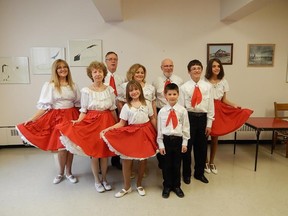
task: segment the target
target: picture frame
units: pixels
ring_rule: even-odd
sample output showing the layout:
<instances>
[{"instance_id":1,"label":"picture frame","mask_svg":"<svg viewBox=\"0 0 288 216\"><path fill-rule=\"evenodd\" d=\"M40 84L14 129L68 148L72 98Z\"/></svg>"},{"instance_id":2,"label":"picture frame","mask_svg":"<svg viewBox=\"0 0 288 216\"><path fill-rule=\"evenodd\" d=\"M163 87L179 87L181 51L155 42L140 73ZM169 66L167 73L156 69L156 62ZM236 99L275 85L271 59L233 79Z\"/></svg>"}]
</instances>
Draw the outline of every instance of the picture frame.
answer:
<instances>
[{"instance_id":1,"label":"picture frame","mask_svg":"<svg viewBox=\"0 0 288 216\"><path fill-rule=\"evenodd\" d=\"M287 62L286 75L286 83L288 83L288 60L287 58Z\"/></svg>"},{"instance_id":2,"label":"picture frame","mask_svg":"<svg viewBox=\"0 0 288 216\"><path fill-rule=\"evenodd\" d=\"M247 58L247 63L249 67L273 67L274 65L275 45L276 44L248 44L247 51L248 51Z\"/></svg>"},{"instance_id":3,"label":"picture frame","mask_svg":"<svg viewBox=\"0 0 288 216\"><path fill-rule=\"evenodd\" d=\"M31 50L31 70L33 74L38 75L51 74L51 69L53 62L57 59L61 59L65 60L65 48L59 47L32 47Z\"/></svg>"},{"instance_id":4,"label":"picture frame","mask_svg":"<svg viewBox=\"0 0 288 216\"><path fill-rule=\"evenodd\" d=\"M69 62L70 66L78 66L87 67L93 61L97 61L102 62L102 40L96 39L84 39L82 40L69 40L68 42L69 58Z\"/></svg>"},{"instance_id":5,"label":"picture frame","mask_svg":"<svg viewBox=\"0 0 288 216\"><path fill-rule=\"evenodd\" d=\"M1 72L0 77L0 84L29 84L30 82L29 69L28 57L0 57Z\"/></svg>"},{"instance_id":6,"label":"picture frame","mask_svg":"<svg viewBox=\"0 0 288 216\"><path fill-rule=\"evenodd\" d=\"M225 65L232 65L233 63L233 43L208 43L207 46L207 64L211 58L218 58L224 66Z\"/></svg>"}]
</instances>

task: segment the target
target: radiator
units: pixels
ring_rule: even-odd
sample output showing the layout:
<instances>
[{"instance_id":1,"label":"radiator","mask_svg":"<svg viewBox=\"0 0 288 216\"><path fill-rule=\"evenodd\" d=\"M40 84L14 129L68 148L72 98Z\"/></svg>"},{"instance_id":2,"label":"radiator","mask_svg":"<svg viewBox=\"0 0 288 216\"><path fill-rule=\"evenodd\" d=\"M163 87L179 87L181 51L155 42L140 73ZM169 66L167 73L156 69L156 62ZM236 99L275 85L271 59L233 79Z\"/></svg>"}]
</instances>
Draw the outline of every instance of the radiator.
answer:
<instances>
[{"instance_id":1,"label":"radiator","mask_svg":"<svg viewBox=\"0 0 288 216\"><path fill-rule=\"evenodd\" d=\"M0 126L0 144L1 146L14 145L18 145L23 144L23 143L19 135L17 129L16 131L15 126Z\"/></svg>"}]
</instances>

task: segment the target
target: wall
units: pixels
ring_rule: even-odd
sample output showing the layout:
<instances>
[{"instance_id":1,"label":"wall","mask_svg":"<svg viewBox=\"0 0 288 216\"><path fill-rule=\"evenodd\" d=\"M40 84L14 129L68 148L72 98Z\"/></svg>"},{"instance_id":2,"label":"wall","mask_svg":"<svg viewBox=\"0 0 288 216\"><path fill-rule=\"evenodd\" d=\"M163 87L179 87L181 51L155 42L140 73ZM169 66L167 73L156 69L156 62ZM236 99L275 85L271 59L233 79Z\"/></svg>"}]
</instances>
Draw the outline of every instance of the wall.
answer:
<instances>
[{"instance_id":1,"label":"wall","mask_svg":"<svg viewBox=\"0 0 288 216\"><path fill-rule=\"evenodd\" d=\"M273 116L273 101L287 102L288 85L286 79L288 40L288 16L287 11L288 1L278 0L234 23L227 24L220 22L220 0L183 0L179 1L167 0L145 0L141 1L129 0L123 0L124 22L105 23L93 4L91 0L63 0L59 1L53 0L48 1L40 0L0 0L0 56L30 56L30 47L51 47L58 46L67 48L68 40L73 39L103 39L103 53L114 49L119 55L119 68L118 72L124 76L130 65L137 62L144 64L148 71L148 83L161 73L160 63L163 58L169 57L174 60L175 72L184 79L189 79L186 66L189 61L196 58L206 64L206 43L234 43L233 65L228 65L224 67L231 90L227 95L230 100L237 103L243 107L248 107L254 110L253 116ZM24 121L37 111L35 106L39 96L41 87L45 81L49 81L50 75L34 75L30 73L30 84L0 84L1 109L0 118L0 125L13 125ZM276 43L274 67L263 68L247 67L247 46L251 43ZM85 72L85 67L72 67L73 78L81 88L91 83ZM232 135L228 135L222 139L230 139Z\"/></svg>"}]
</instances>

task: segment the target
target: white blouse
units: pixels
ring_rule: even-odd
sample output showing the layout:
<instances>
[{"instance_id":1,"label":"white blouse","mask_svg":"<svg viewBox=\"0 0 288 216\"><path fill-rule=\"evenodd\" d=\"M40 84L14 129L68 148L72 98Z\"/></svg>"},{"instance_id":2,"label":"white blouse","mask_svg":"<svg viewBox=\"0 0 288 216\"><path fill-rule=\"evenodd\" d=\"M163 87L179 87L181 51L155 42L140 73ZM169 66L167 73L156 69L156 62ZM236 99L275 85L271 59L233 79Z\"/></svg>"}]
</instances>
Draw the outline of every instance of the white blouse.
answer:
<instances>
[{"instance_id":1,"label":"white blouse","mask_svg":"<svg viewBox=\"0 0 288 216\"><path fill-rule=\"evenodd\" d=\"M116 109L115 100L115 96L113 88L111 86L107 86L105 90L100 92L98 92L94 91L87 87L84 87L81 91L81 107L80 112L86 113L88 109L89 110L97 110L101 111L108 110L114 110Z\"/></svg>"},{"instance_id":2,"label":"white blouse","mask_svg":"<svg viewBox=\"0 0 288 216\"><path fill-rule=\"evenodd\" d=\"M229 85L226 79L223 78L223 79L218 82L219 83L213 84L208 81L210 80L205 79L205 81L207 81L211 86L213 98L217 100L222 100L222 98L224 94L225 93L229 91Z\"/></svg>"},{"instance_id":3,"label":"white blouse","mask_svg":"<svg viewBox=\"0 0 288 216\"><path fill-rule=\"evenodd\" d=\"M128 125L135 124L142 124L147 122L150 121L149 116L152 116L153 114L152 104L150 102L146 100L146 107L145 105L141 105L139 108L131 107L126 103L121 110L120 117L120 119L122 119L126 121L128 121Z\"/></svg>"},{"instance_id":4,"label":"white blouse","mask_svg":"<svg viewBox=\"0 0 288 216\"><path fill-rule=\"evenodd\" d=\"M142 88L144 96L145 99L151 102L154 100L156 100L155 87L150 84L146 83L145 84L143 88ZM117 98L119 101L126 102L126 89L128 82L126 82L120 85L118 94Z\"/></svg>"},{"instance_id":5,"label":"white blouse","mask_svg":"<svg viewBox=\"0 0 288 216\"><path fill-rule=\"evenodd\" d=\"M74 85L74 89L71 89L70 86L61 86L61 93L58 92L55 88L54 83L46 82L45 82L42 88L41 92L40 97L37 103L37 109L47 110L48 109L65 109L75 107L80 107L80 92L78 87L75 83Z\"/></svg>"}]
</instances>

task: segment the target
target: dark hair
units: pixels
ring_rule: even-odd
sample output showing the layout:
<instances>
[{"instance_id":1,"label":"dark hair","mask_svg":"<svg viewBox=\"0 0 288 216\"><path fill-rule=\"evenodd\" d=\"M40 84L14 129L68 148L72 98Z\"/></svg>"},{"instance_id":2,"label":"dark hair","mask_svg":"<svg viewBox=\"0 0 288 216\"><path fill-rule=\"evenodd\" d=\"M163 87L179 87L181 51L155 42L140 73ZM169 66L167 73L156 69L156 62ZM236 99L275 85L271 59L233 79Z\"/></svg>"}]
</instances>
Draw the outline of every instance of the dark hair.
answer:
<instances>
[{"instance_id":1,"label":"dark hair","mask_svg":"<svg viewBox=\"0 0 288 216\"><path fill-rule=\"evenodd\" d=\"M107 54L105 55L105 59L108 55L112 54L116 55L118 58L118 56L115 52L111 51L107 52Z\"/></svg>"},{"instance_id":2,"label":"dark hair","mask_svg":"<svg viewBox=\"0 0 288 216\"><path fill-rule=\"evenodd\" d=\"M219 63L220 67L220 71L218 75L217 74L217 79L221 79L220 80L224 77L224 70L222 62L217 58L212 58L214 59L210 59L207 65L206 69L205 78L209 80L212 76L213 75L212 68L213 62L215 62Z\"/></svg>"},{"instance_id":3,"label":"dark hair","mask_svg":"<svg viewBox=\"0 0 288 216\"><path fill-rule=\"evenodd\" d=\"M140 92L139 101L140 101L142 105L147 105L146 102L143 91L142 87L140 83L134 80L132 80L128 82L126 88L126 95L127 105L128 103L129 107L131 107L131 103L132 99L129 93L131 91L134 89L140 90Z\"/></svg>"},{"instance_id":4,"label":"dark hair","mask_svg":"<svg viewBox=\"0 0 288 216\"><path fill-rule=\"evenodd\" d=\"M168 91L169 90L176 90L179 95L179 88L177 84L173 83L170 83L166 85L164 89L164 93L165 95Z\"/></svg>"},{"instance_id":5,"label":"dark hair","mask_svg":"<svg viewBox=\"0 0 288 216\"><path fill-rule=\"evenodd\" d=\"M190 68L195 65L197 65L201 67L203 70L203 65L202 64L199 60L195 59L191 61L190 61L187 66L188 71L190 71Z\"/></svg>"}]
</instances>

